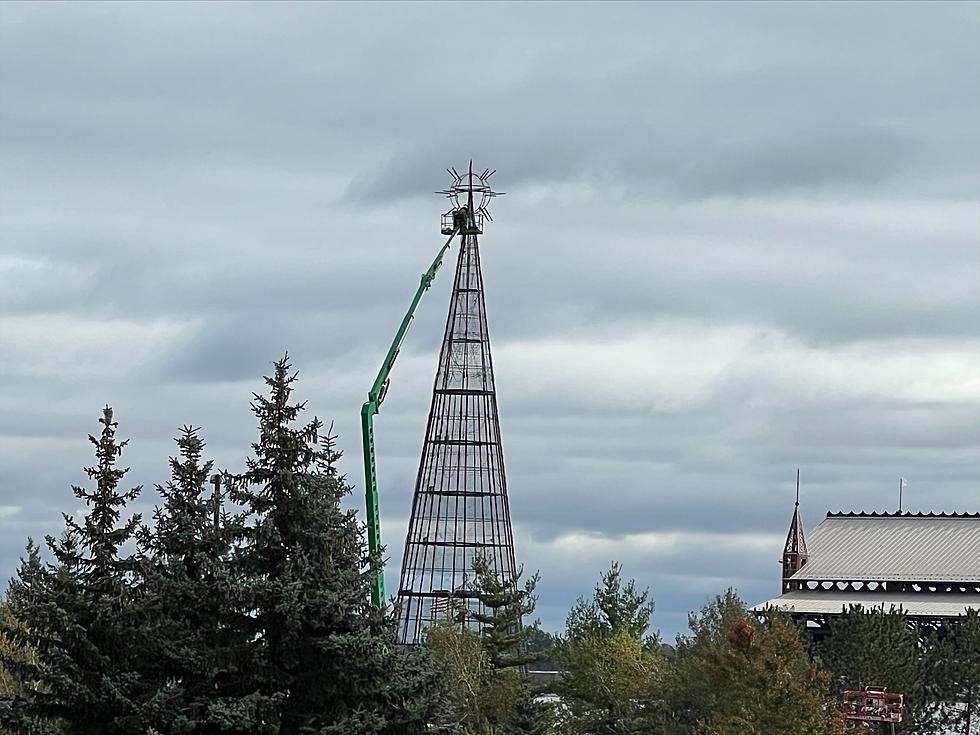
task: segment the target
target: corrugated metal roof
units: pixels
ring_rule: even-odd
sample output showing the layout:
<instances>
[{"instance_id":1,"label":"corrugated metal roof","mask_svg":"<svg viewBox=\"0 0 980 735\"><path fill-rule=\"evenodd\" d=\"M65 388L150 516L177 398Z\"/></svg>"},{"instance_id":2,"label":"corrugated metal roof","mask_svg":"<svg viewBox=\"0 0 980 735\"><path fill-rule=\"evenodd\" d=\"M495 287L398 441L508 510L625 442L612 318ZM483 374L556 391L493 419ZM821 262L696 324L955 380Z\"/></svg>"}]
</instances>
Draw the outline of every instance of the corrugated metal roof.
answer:
<instances>
[{"instance_id":1,"label":"corrugated metal roof","mask_svg":"<svg viewBox=\"0 0 980 735\"><path fill-rule=\"evenodd\" d=\"M878 581L965 582L980 583L980 514L947 515L897 514L830 514L808 536L809 560L791 579L798 580L845 581L849 580Z\"/></svg>"},{"instance_id":2,"label":"corrugated metal roof","mask_svg":"<svg viewBox=\"0 0 980 735\"><path fill-rule=\"evenodd\" d=\"M865 610L902 608L907 615L929 617L951 617L964 615L969 608L980 610L980 594L927 594L824 590L807 590L790 592L753 607L752 611L762 611L769 607L773 607L790 612L817 614L837 614L851 605L861 604Z\"/></svg>"}]
</instances>

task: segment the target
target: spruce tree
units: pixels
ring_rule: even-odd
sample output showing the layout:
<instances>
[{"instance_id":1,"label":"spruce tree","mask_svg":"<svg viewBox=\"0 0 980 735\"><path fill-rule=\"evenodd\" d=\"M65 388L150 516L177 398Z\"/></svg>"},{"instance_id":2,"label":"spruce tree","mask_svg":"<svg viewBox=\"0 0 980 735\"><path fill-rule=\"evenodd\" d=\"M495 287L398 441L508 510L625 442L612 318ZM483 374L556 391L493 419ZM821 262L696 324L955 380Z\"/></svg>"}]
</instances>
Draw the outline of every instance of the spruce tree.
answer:
<instances>
[{"instance_id":1,"label":"spruce tree","mask_svg":"<svg viewBox=\"0 0 980 735\"><path fill-rule=\"evenodd\" d=\"M525 667L544 658L545 651L529 651L529 642L535 635L539 622L527 623L526 619L533 615L537 602L536 588L540 578L538 573L521 584L522 569L509 579L496 576L486 559L479 557L474 561L475 584L474 591L486 612L470 611L471 620L478 624L480 637L487 656L496 693L492 698L500 702L495 719L499 724L497 730L500 734L533 735L550 732L553 715L551 707L536 701L536 690L525 675Z\"/></svg>"},{"instance_id":2,"label":"spruce tree","mask_svg":"<svg viewBox=\"0 0 980 735\"><path fill-rule=\"evenodd\" d=\"M220 510L220 499L207 489L214 462L201 460L205 444L194 427L184 426L176 439L178 454L170 459L171 480L157 488L163 504L154 510L155 526L143 539L145 551L143 608L145 625L142 632L149 654L143 659L145 676L156 685L144 708L145 719L160 733L199 733L220 732L217 723L209 721L208 713L211 700L218 695L228 668L228 635L221 621L232 596L228 557L234 524Z\"/></svg>"},{"instance_id":3,"label":"spruce tree","mask_svg":"<svg viewBox=\"0 0 980 735\"><path fill-rule=\"evenodd\" d=\"M340 507L350 488L336 467L340 454L317 418L305 424L297 423L306 403L291 402L295 379L286 356L275 364L274 376L266 378L268 395L254 394L253 409L260 432L245 472L231 490L232 497L250 516L236 538L232 568L239 585L239 598L228 621L238 640L237 674L226 681L222 696L213 702L211 715L236 732L276 733L282 735L423 732L437 702L435 672L428 668L424 652L396 648L394 622L370 603L370 588L381 560L368 554L355 512Z\"/></svg>"},{"instance_id":4,"label":"spruce tree","mask_svg":"<svg viewBox=\"0 0 980 735\"><path fill-rule=\"evenodd\" d=\"M140 487L122 491L118 485L128 470L115 466L127 442L116 440L116 425L111 408L106 406L100 419L102 429L99 436L88 436L95 448L96 464L84 470L95 487L73 486L74 497L86 504L87 511L81 522L64 514L65 529L59 540L49 536L46 543L56 562L42 565L38 548L29 542L27 556L22 562L10 593L11 611L20 625L0 624L4 636L36 654L31 660L14 663L15 671L25 686L0 705L0 722L19 733L63 732L67 735L127 735L144 730L139 705L145 694L145 684L136 667L143 651L135 634L138 614L134 576L138 559L124 548L133 540L140 526L139 514L122 521L125 505L137 497Z\"/></svg>"}]
</instances>

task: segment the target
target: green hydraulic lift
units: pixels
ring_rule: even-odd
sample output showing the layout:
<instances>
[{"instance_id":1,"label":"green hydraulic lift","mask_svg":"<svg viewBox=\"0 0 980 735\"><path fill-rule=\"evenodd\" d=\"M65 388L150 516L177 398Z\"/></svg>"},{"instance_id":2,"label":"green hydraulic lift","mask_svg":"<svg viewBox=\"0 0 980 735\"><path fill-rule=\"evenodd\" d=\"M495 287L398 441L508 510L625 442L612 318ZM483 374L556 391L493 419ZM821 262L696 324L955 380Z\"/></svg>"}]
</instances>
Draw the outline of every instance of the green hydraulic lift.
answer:
<instances>
[{"instance_id":1,"label":"green hydraulic lift","mask_svg":"<svg viewBox=\"0 0 980 735\"><path fill-rule=\"evenodd\" d=\"M421 281L409 308L396 333L376 378L368 393L368 399L363 405L361 411L361 422L365 478L366 512L369 551L373 554L381 551L381 536L373 421L387 392L390 373L408 329L423 295L430 287L449 247L465 221L463 217L455 216L452 231L443 233L450 235L429 268L421 277ZM381 567L373 584L371 595L372 603L379 608L385 606L385 592L384 571Z\"/></svg>"}]
</instances>

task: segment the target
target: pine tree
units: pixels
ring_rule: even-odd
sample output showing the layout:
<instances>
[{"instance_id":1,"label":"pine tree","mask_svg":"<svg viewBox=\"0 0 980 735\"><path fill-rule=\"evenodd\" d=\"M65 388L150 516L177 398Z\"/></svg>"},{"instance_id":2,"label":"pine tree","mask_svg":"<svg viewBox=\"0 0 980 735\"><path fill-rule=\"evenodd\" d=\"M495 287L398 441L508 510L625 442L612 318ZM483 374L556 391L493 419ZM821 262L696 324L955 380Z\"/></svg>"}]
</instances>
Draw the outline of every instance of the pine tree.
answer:
<instances>
[{"instance_id":1,"label":"pine tree","mask_svg":"<svg viewBox=\"0 0 980 735\"><path fill-rule=\"evenodd\" d=\"M843 691L861 689L868 685L880 686L904 695L903 722L895 728L898 734L922 733L927 719L924 662L919 649L918 632L910 627L904 614L900 611L865 610L858 606L852 606L848 611L830 618L830 635L817 649L818 656L833 675L832 682L835 696L839 698Z\"/></svg>"},{"instance_id":2,"label":"pine tree","mask_svg":"<svg viewBox=\"0 0 980 735\"><path fill-rule=\"evenodd\" d=\"M96 485L90 489L74 485L73 494L89 508L81 523L64 514L65 530L59 539L48 536L47 543L56 563L43 566L38 548L29 542L27 556L22 562L10 593L11 610L21 625L2 625L3 635L36 653L35 659L16 664L16 674L28 685L0 707L0 721L18 733L64 732L68 735L125 735L143 730L139 703L145 695L145 684L137 669L142 647L134 634L138 613L134 575L138 559L123 548L133 540L140 526L140 515L121 521L126 504L136 498L141 489L120 490L119 484L127 471L115 465L128 441L117 441L112 409L106 406L101 419L101 435L88 437L95 448L96 464L84 471Z\"/></svg>"},{"instance_id":3,"label":"pine tree","mask_svg":"<svg viewBox=\"0 0 980 735\"><path fill-rule=\"evenodd\" d=\"M485 613L464 606L427 631L427 644L449 684L451 705L444 725L463 735L536 735L551 731L551 708L535 701L535 692L522 671L523 667L544 657L542 651L528 652L528 642L535 634L537 623L528 626L523 620L532 615L536 606L538 574L521 584L521 571L512 579L498 578L486 560L478 557L473 563L474 581L471 591L482 604Z\"/></svg>"},{"instance_id":4,"label":"pine tree","mask_svg":"<svg viewBox=\"0 0 980 735\"><path fill-rule=\"evenodd\" d=\"M232 567L240 586L240 597L228 622L239 640L237 676L228 678L222 697L213 701L211 715L236 732L265 732L283 735L422 732L438 703L435 672L428 668L424 652L395 648L394 622L370 604L370 587L381 560L368 555L355 513L340 507L350 488L335 467L340 455L316 418L303 426L297 423L306 404L290 402L295 379L286 356L276 363L274 376L266 379L269 396L255 394L252 407L259 424L259 437L240 483L233 485L231 496L251 517L237 537Z\"/></svg>"},{"instance_id":5,"label":"pine tree","mask_svg":"<svg viewBox=\"0 0 980 735\"><path fill-rule=\"evenodd\" d=\"M694 735L701 723L708 720L723 708L727 693L718 688L712 677L713 665L709 660L712 651L724 649L727 644L727 633L746 617L744 604L731 588L701 609L700 613L691 613L688 618L690 635L677 635L675 651L674 674L669 700L671 710L668 731L673 735Z\"/></svg>"},{"instance_id":6,"label":"pine tree","mask_svg":"<svg viewBox=\"0 0 980 735\"><path fill-rule=\"evenodd\" d=\"M933 685L932 693L935 698L941 722L946 731L960 735L977 735L980 731L980 610L969 610L964 617L946 621L941 631L933 640L927 657L929 674L928 679Z\"/></svg>"},{"instance_id":7,"label":"pine tree","mask_svg":"<svg viewBox=\"0 0 980 735\"><path fill-rule=\"evenodd\" d=\"M535 625L524 625L523 619L533 614L537 601L535 590L540 578L537 574L521 585L520 581L523 571L519 571L514 579L501 579L496 576L486 559L477 556L473 564L475 583L473 590L486 612L470 611L470 618L478 624L481 637L492 667L497 670L520 667L543 658L542 652L528 652L528 642L534 634Z\"/></svg>"},{"instance_id":8,"label":"pine tree","mask_svg":"<svg viewBox=\"0 0 980 735\"><path fill-rule=\"evenodd\" d=\"M544 659L545 651L529 651L529 643L539 625L538 620L530 624L525 622L535 611L537 601L536 588L541 576L536 574L521 584L522 569L511 579L497 577L486 559L479 556L474 562L475 585L473 590L486 612L470 611L471 621L478 624L480 638L490 666L491 688L495 691L491 698L501 703L494 718L499 734L536 735L551 731L552 712L550 707L535 701L535 691L524 674L524 666Z\"/></svg>"},{"instance_id":9,"label":"pine tree","mask_svg":"<svg viewBox=\"0 0 980 735\"><path fill-rule=\"evenodd\" d=\"M637 591L635 581L630 579L624 586L620 564L614 561L595 587L593 597L587 600L580 598L569 613L566 625L568 638L578 638L586 635L623 632L637 641L646 635L655 607L653 602L649 600L649 590ZM650 646L656 643L655 639L650 641Z\"/></svg>"},{"instance_id":10,"label":"pine tree","mask_svg":"<svg viewBox=\"0 0 980 735\"><path fill-rule=\"evenodd\" d=\"M656 637L646 636L654 606L648 591L638 592L634 580L623 583L620 565L614 562L595 587L593 596L590 600L579 599L567 616L565 633L556 651L563 675L556 688L563 701L561 732L606 735L630 735L658 731L662 725L662 683L665 672L663 662L656 653Z\"/></svg>"}]
</instances>

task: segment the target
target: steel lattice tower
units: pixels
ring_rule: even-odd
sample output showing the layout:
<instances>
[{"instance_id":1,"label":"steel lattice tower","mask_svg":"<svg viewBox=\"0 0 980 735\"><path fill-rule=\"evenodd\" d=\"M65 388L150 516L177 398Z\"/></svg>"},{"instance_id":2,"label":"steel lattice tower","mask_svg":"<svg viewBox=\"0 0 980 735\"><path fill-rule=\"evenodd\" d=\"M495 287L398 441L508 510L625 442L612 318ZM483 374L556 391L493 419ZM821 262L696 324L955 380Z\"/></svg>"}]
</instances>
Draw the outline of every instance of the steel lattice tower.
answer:
<instances>
[{"instance_id":1,"label":"steel lattice tower","mask_svg":"<svg viewBox=\"0 0 980 735\"><path fill-rule=\"evenodd\" d=\"M398 596L399 636L402 643L420 642L427 626L449 612L452 597L476 611L482 606L469 590L475 557L483 556L501 579L513 579L516 566L484 294L478 238L489 215L485 205L493 194L487 182L492 171L474 176L471 163L468 175L449 171L456 181L446 193L456 205L443 219L444 235L457 229L462 236L446 326L438 364L405 545Z\"/></svg>"}]
</instances>

